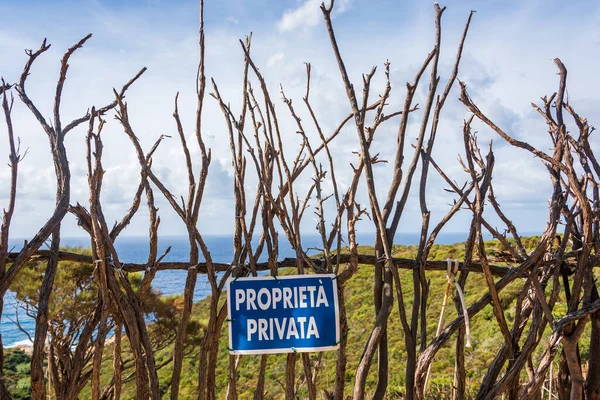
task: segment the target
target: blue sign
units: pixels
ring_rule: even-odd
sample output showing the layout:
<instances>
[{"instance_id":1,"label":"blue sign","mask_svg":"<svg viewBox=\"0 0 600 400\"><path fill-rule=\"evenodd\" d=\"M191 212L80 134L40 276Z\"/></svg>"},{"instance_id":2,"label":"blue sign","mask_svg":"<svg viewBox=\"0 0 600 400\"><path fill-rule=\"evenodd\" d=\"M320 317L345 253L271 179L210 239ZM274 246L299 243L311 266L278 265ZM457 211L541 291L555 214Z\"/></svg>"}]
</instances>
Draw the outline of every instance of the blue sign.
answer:
<instances>
[{"instance_id":1,"label":"blue sign","mask_svg":"<svg viewBox=\"0 0 600 400\"><path fill-rule=\"evenodd\" d=\"M340 336L337 282L334 274L312 274L308 275L274 277L270 276L232 279L227 281L227 295L229 322L229 349L231 354L263 354L335 350L339 347Z\"/></svg>"}]
</instances>

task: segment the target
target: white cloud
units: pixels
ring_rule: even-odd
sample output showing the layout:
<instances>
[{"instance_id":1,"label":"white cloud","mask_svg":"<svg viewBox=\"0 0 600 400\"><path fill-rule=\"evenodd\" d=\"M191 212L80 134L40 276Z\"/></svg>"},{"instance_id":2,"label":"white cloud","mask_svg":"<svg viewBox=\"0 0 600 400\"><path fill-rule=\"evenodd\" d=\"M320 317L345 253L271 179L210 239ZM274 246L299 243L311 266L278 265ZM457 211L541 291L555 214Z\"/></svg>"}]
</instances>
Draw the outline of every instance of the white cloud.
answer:
<instances>
[{"instance_id":1,"label":"white cloud","mask_svg":"<svg viewBox=\"0 0 600 400\"><path fill-rule=\"evenodd\" d=\"M301 5L294 9L287 10L277 24L278 29L283 32L287 32L302 28L310 28L316 26L323 19L320 7L324 0L305 0ZM350 0L340 0L335 3L334 14L339 14L344 12L349 8ZM324 4L329 5L329 0L327 0Z\"/></svg>"},{"instance_id":2,"label":"white cloud","mask_svg":"<svg viewBox=\"0 0 600 400\"><path fill-rule=\"evenodd\" d=\"M226 18L226 21L230 23L235 25L239 24L239 20L237 19L233 16L230 16Z\"/></svg>"},{"instance_id":3,"label":"white cloud","mask_svg":"<svg viewBox=\"0 0 600 400\"><path fill-rule=\"evenodd\" d=\"M187 193L187 175L172 115L175 92L180 91L179 108L196 170L200 167L194 132L195 94L194 86L197 58L196 26L165 21L163 26L153 26L140 17L132 21L112 10L89 13L84 33L91 29L96 36L73 56L64 92L62 109L65 121L81 115L92 105L102 105L112 100L111 88L124 84L142 65L150 68L126 95L132 124L146 152L162 133L174 137L162 143L154 157L154 168L177 197ZM531 111L530 102L556 90L557 80L550 57L561 56L569 69L569 94L574 106L593 123L597 122L600 87L593 66L600 62L598 53L585 50L599 38L597 26L586 21L564 20L563 36L549 44L546 31L554 26L517 8L493 15L480 7L471 27L459 76L480 108L511 134L547 150L549 141L543 121ZM278 116L287 157L293 159L301 143L296 128L279 96L279 82L293 101L311 140L319 140L311 120L302 102L306 81L304 62L312 62L310 99L325 132L332 132L350 109L327 38L316 39L308 35L282 35L277 32L304 29L323 22L318 1L308 0L284 14L277 24L240 18L240 25L255 26L252 48L253 60L265 75ZM337 38L352 81L361 97L361 75L375 64L380 67L372 83L371 99L375 100L384 87L382 63L388 57L392 63L391 72L392 93L387 113L401 109L407 81L411 81L432 44L432 11L428 4L426 20L420 17L401 26L382 27L348 38L341 23ZM482 147L493 138L496 157L494 183L498 199L518 227L540 228L546 222L547 176L542 164L525 152L512 148L481 124L476 125ZM13 119L17 134L32 153L22 162L19 178L19 197L11 237L29 236L51 214L55 187L47 137L25 107L16 99ZM212 149L213 159L201 214L201 227L211 233L230 233L233 225L230 141L222 115L213 98L206 96L203 128L207 145ZM119 218L126 212L139 183L139 168L131 144L111 114L104 131L105 207L108 222ZM207 22L207 76L215 78L225 102L230 102L234 115L239 115L243 58L233 25L218 26ZM27 88L45 116L51 116L55 81L62 52L81 36L81 28L64 23L64 29L50 38L52 49L36 61ZM467 113L454 88L442 113L434 157L450 176L461 184L469 179L456 163L456 155L464 153L461 124ZM51 18L35 24L4 25L0 37L0 71L11 83L17 80L25 60L23 48L38 48L45 30L51 32L57 21ZM87 204L88 195L85 158L85 128L69 133L66 144L73 175L72 203ZM375 181L383 198L390 181L398 118L380 126L373 147L391 164L377 164ZM356 164L357 135L351 120L332 147L338 183L347 187L351 177L350 163ZM444 35L440 65L441 85L447 79L464 21L464 11L449 7L444 16ZM432 170L427 190L433 223L446 212L454 196L443 191L443 183ZM162 221L161 233L178 234L183 227L160 194L155 191ZM413 232L421 228L417 197L411 196L399 230ZM410 160L421 111L411 115L404 160ZM126 234L144 234L147 230L147 211L143 205ZM0 123L0 180L7 178L5 126ZM470 212L464 211L447 229L464 232ZM426 72L414 101L424 105L429 76ZM252 162L248 162L248 199L256 186ZM64 236L81 236L81 232L72 220L67 221ZM312 170L308 170L296 188L301 197L309 182ZM363 207L369 205L362 181L358 200ZM313 232L312 214L306 211L307 231ZM337 1L337 13L347 9L349 1ZM6 188L0 188L0 206L5 206ZM373 231L371 222L365 221L360 230ZM343 16L355 23L357 17L348 12ZM353 5L362 14L369 5ZM577 24L588 27L583 30L569 29ZM256 93L259 85L251 78ZM419 181L418 171L412 183Z\"/></svg>"},{"instance_id":4,"label":"white cloud","mask_svg":"<svg viewBox=\"0 0 600 400\"><path fill-rule=\"evenodd\" d=\"M270 68L278 64L283 62L284 58L285 57L283 53L279 52L278 52L269 57L268 61L267 62L267 66Z\"/></svg>"}]
</instances>

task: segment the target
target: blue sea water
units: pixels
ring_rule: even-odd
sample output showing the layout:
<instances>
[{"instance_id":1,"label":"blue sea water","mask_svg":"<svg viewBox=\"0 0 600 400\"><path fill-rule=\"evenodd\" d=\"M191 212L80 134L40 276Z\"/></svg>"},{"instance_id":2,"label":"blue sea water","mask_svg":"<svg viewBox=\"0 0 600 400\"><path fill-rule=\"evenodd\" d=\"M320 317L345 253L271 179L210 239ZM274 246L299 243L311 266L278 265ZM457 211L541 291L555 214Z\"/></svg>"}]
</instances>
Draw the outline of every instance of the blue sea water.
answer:
<instances>
[{"instance_id":1,"label":"blue sea water","mask_svg":"<svg viewBox=\"0 0 600 400\"><path fill-rule=\"evenodd\" d=\"M30 343L26 335L17 328L14 322L16 301L12 293L8 292L5 297L5 301L0 324L3 346L8 347ZM144 237L119 237L115 243L121 262L146 263L149 249L148 239ZM185 285L187 271L159 271L154 279L152 284L154 288L159 290L165 295L169 295L182 293ZM159 255L171 246L169 254L165 257L165 261L179 261L184 262L189 260L189 244L186 236L164 236L159 239ZM231 262L233 254L232 236L206 236L205 240L214 262ZM198 301L210 295L210 287L205 275L198 275L194 296L194 301ZM437 243L442 244L450 244L466 240L467 233L442 233L438 236ZM394 243L408 245L418 244L419 233L398 233L395 238ZM60 246L81 247L90 247L89 238L62 238ZM33 336L35 328L35 321L19 312L19 320L23 328ZM287 241L280 240L279 258L294 257L295 253ZM303 248L322 247L320 236L303 236ZM359 233L357 237L357 243L364 245L372 245L374 241L374 233ZM18 251L23 244L23 239L10 239L9 244L13 251Z\"/></svg>"}]
</instances>

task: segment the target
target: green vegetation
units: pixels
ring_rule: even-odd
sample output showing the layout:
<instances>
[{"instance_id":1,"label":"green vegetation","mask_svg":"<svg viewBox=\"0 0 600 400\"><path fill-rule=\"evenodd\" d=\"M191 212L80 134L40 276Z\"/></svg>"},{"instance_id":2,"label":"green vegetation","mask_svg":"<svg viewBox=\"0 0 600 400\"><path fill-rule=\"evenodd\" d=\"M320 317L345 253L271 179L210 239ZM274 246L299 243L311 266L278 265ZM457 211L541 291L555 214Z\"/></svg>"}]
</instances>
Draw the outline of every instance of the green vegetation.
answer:
<instances>
[{"instance_id":1,"label":"green vegetation","mask_svg":"<svg viewBox=\"0 0 600 400\"><path fill-rule=\"evenodd\" d=\"M4 359L3 370L7 384L7 388L15 400L31 398L31 390L29 374L30 372L30 363L31 359L24 351L17 349L5 349L4 354Z\"/></svg>"},{"instance_id":2,"label":"green vegetation","mask_svg":"<svg viewBox=\"0 0 600 400\"><path fill-rule=\"evenodd\" d=\"M355 378L353 374L361 356L364 344L374 323L372 266L362 265L344 288L346 307L350 329L347 339L348 368L346 390L349 395ZM469 394L474 395L489 364L503 343L502 337L497 327L492 308L488 306L471 320L473 348L466 348L465 356ZM192 320L188 329L189 343L182 373L180 399L196 398L198 365L197 359L199 340L208 321L208 298L194 304ZM396 302L388 324L390 370L389 398L402 398L404 391L405 346ZM455 355L453 340L436 355L432 369L427 398L438 399L449 398L453 379ZM427 276L431 281L427 320L428 338L432 338L436 329L447 280L444 272L428 272ZM286 354L267 356L266 382L267 398L278 399L283 395ZM237 386L240 399L251 399L254 393L260 356L243 356L239 365ZM225 398L228 383L229 355L227 348L227 331L224 325L221 336L216 380L218 398ZM333 390L335 375L336 352L324 352L318 374L318 388ZM159 371L160 386L163 396L168 394L171 366L168 362L172 354L172 345L168 344L155 353L156 365L166 364ZM467 304L472 304L488 291L483 276L474 273L469 275L465 291ZM514 317L514 299L524 282L519 279L500 293L507 319L511 324ZM443 260L449 257L461 259L464 252L464 244L433 246L430 259ZM410 309L412 299L412 274L408 271L401 271L400 275L405 301ZM102 385L108 384L112 376L112 345L107 345L103 369ZM395 245L393 254L398 257L415 258L416 247ZM296 366L299 398L306 397L302 364L299 360ZM134 398L136 381L132 380L123 386L122 399ZM376 381L376 359L367 384L367 396L372 395ZM451 321L457 314L453 302L449 301L444 321ZM580 342L582 359L587 359L589 352L589 336ZM486 247L491 255L501 251L501 244L491 240ZM565 312L566 306L560 299L554 310L555 317L560 318ZM533 249L540 238L525 238L523 243L527 249ZM178 299L171 297L163 302L178 310ZM125 339L123 345L123 360L131 359ZM88 386L80 395L85 399L90 395ZM361 247L360 252L367 253L374 251L369 247ZM281 274L293 274L295 270L287 269ZM169 328L175 330L175 321L170 321ZM319 354L311 354L311 358L315 363ZM124 378L132 372L131 368L124 372Z\"/></svg>"},{"instance_id":3,"label":"green vegetation","mask_svg":"<svg viewBox=\"0 0 600 400\"><path fill-rule=\"evenodd\" d=\"M99 291L94 276L94 265L67 261L60 261L57 269L50 299L48 314L48 333L47 342L54 352L61 355L60 360L55 359L54 370L59 372L59 379L66 380L73 372L71 368L74 348L78 343L90 315L94 313L99 295ZM150 328L153 349L162 349L173 342L179 323L179 317L182 307L182 302L179 296L161 296L161 292L151 289L147 294L145 300L145 316ZM26 313L29 317L36 318L40 289L45 269L40 267L37 262L30 262L23 267L10 287L18 303L18 313ZM4 366L10 390L14 398L23 394L24 398L30 398L30 357L20 350L6 349ZM134 290L139 290L142 279L142 273L131 273L128 278ZM64 248L68 252L90 255L91 251L81 248ZM86 343L89 352L94 346L97 336L93 334L91 340ZM190 348L198 344L191 336L187 342ZM196 324L191 322L190 329L199 330Z\"/></svg>"},{"instance_id":4,"label":"green vegetation","mask_svg":"<svg viewBox=\"0 0 600 400\"><path fill-rule=\"evenodd\" d=\"M93 311L96 300L99 296L97 287L93 278L94 265L66 261L62 261L57 268L51 298L49 305L48 319L51 326L49 332L58 332L65 329L65 326L75 326L82 316L90 315ZM16 277L10 288L17 300L21 308L20 312L24 312L34 319L36 315L40 289L44 276L45 268L39 267L38 263L32 262L25 265ZM64 250L78 254L91 255L90 250L79 248L65 248Z\"/></svg>"}]
</instances>

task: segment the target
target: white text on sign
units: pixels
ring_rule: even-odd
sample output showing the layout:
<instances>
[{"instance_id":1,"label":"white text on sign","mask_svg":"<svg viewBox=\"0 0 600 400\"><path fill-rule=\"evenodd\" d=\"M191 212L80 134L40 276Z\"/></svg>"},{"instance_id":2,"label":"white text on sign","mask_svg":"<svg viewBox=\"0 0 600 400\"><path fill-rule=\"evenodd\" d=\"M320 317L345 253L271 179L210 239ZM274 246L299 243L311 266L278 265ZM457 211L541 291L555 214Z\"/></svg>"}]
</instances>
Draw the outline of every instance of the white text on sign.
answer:
<instances>
[{"instance_id":1,"label":"white text on sign","mask_svg":"<svg viewBox=\"0 0 600 400\"><path fill-rule=\"evenodd\" d=\"M257 310L257 306L262 310L272 309L275 310L278 304L285 309L302 308L312 307L310 308L329 307L324 288L321 286L302 286L291 288L287 287L270 289L264 288L258 290L258 294L254 289L235 289L236 310L240 310L240 305L245 303L247 310Z\"/></svg>"}]
</instances>

